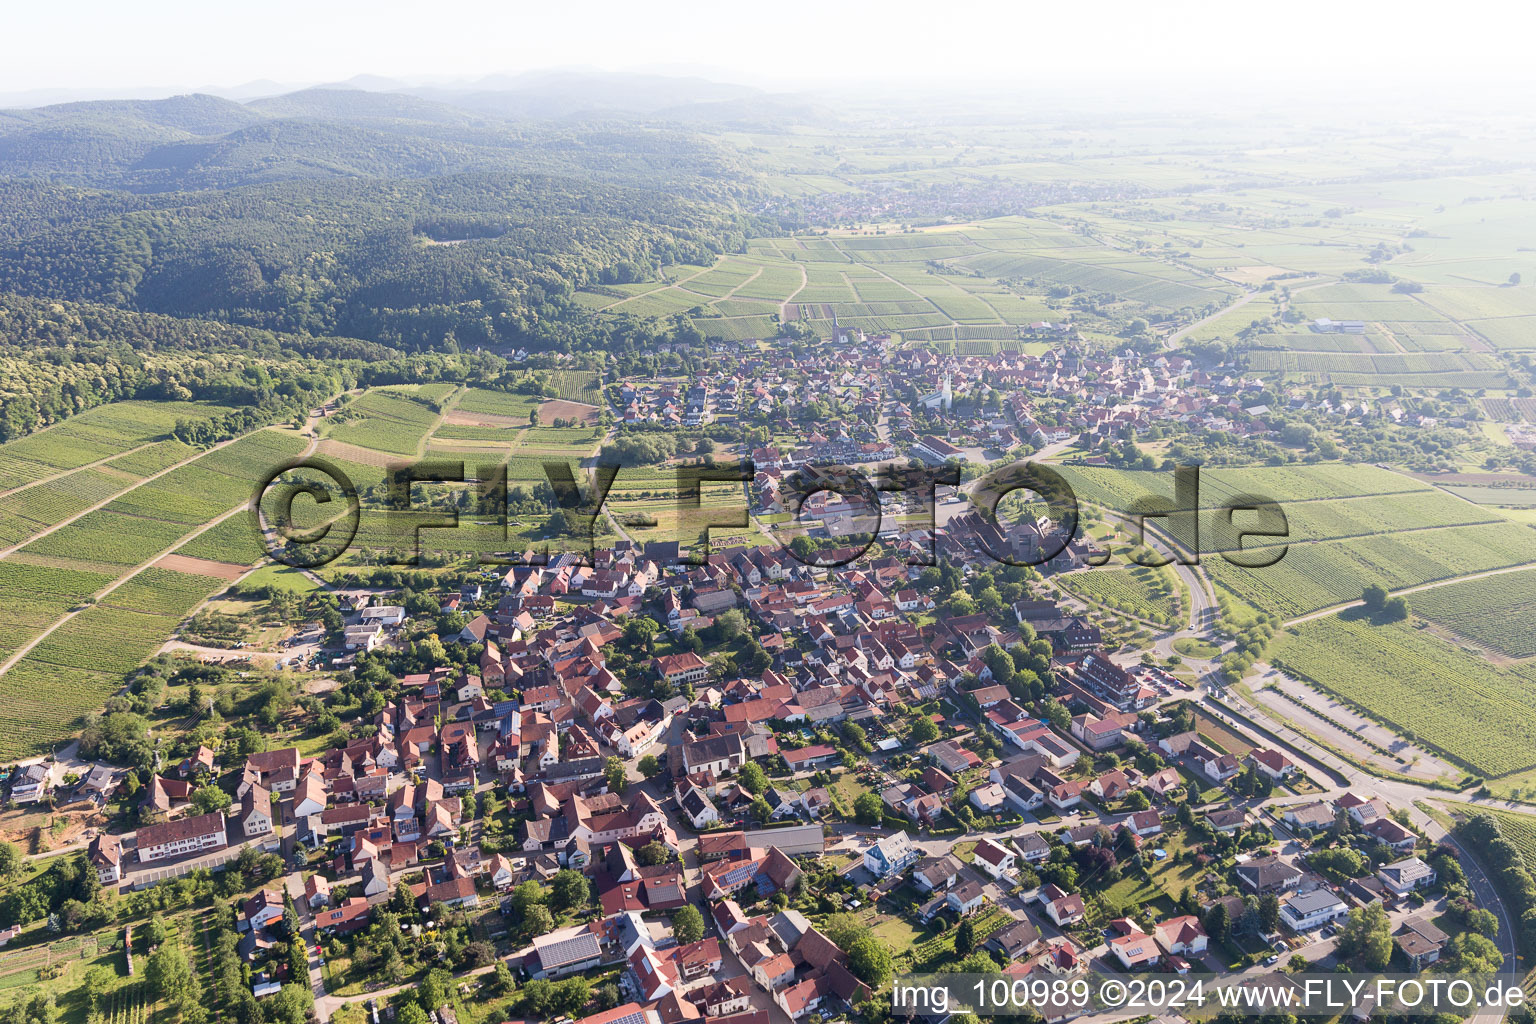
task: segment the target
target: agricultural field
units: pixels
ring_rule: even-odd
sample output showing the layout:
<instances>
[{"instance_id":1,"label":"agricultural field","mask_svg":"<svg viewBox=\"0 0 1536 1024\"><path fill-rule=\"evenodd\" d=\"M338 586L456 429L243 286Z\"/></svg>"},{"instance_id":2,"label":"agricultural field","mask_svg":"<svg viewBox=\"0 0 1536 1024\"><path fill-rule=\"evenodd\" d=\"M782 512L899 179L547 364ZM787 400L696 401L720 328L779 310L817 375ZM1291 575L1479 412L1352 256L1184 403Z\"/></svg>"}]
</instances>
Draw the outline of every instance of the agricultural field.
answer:
<instances>
[{"instance_id":1,"label":"agricultural field","mask_svg":"<svg viewBox=\"0 0 1536 1024\"><path fill-rule=\"evenodd\" d=\"M268 553L247 515L238 514L228 518L189 541L176 550L175 554L238 565L253 566ZM302 510L296 501L294 511L297 521Z\"/></svg>"},{"instance_id":2,"label":"agricultural field","mask_svg":"<svg viewBox=\"0 0 1536 1024\"><path fill-rule=\"evenodd\" d=\"M1055 577L1056 584L1069 593L1086 601L1167 625L1178 622L1184 608L1182 588L1170 567L1127 566L1094 568Z\"/></svg>"},{"instance_id":3,"label":"agricultural field","mask_svg":"<svg viewBox=\"0 0 1536 1024\"><path fill-rule=\"evenodd\" d=\"M180 621L203 599L228 585L222 580L151 567L135 575L97 603L79 612L52 632L0 678L0 758L8 759L34 753L77 728L82 717L98 708L121 684L122 676L150 658L169 637Z\"/></svg>"},{"instance_id":4,"label":"agricultural field","mask_svg":"<svg viewBox=\"0 0 1536 1024\"><path fill-rule=\"evenodd\" d=\"M539 405L539 399L533 396L469 387L454 405L455 412L489 415L514 419L520 426L527 423L529 413Z\"/></svg>"},{"instance_id":5,"label":"agricultural field","mask_svg":"<svg viewBox=\"0 0 1536 1024\"><path fill-rule=\"evenodd\" d=\"M1426 744L1482 776L1497 777L1536 767L1536 673L1529 668L1499 668L1407 622L1374 626L1366 620L1327 616L1303 624L1279 635L1270 652L1270 660L1357 707L1413 741Z\"/></svg>"},{"instance_id":6,"label":"agricultural field","mask_svg":"<svg viewBox=\"0 0 1536 1024\"><path fill-rule=\"evenodd\" d=\"M111 574L30 564L11 559L0 560L0 662L7 660L27 642L69 610L111 583L114 578Z\"/></svg>"},{"instance_id":7,"label":"agricultural field","mask_svg":"<svg viewBox=\"0 0 1536 1024\"><path fill-rule=\"evenodd\" d=\"M260 477L303 450L304 442L296 433L262 430L207 453L30 544L0 562L0 663L9 659L72 610L89 604L89 598L210 521L248 501ZM99 605L86 607L0 676L0 692L11 696L14 708L26 693L41 695L37 704L27 703L24 717L13 718L12 743L28 747L55 738L120 684L120 673L135 667L157 649L188 609L223 582L149 567L115 590ZM198 548L202 557L228 556L229 551Z\"/></svg>"},{"instance_id":8,"label":"agricultural field","mask_svg":"<svg viewBox=\"0 0 1536 1024\"><path fill-rule=\"evenodd\" d=\"M209 452L190 463L125 492L121 497L22 549L20 554L108 566L133 566L170 547L181 537L249 499L258 483L268 472L301 453L305 444L297 434L263 430Z\"/></svg>"},{"instance_id":9,"label":"agricultural field","mask_svg":"<svg viewBox=\"0 0 1536 1024\"><path fill-rule=\"evenodd\" d=\"M1343 498L1433 491L1428 485L1401 474L1373 466L1338 463L1321 463L1313 465L1289 466L1222 467L1202 469L1200 476L1200 506L1209 509L1219 508L1243 493L1267 496L1288 509L1294 503L1330 498ZM1173 473L1165 471L1123 470L1062 464L1056 467L1081 500L1124 513L1134 501L1146 496L1173 497Z\"/></svg>"},{"instance_id":10,"label":"agricultural field","mask_svg":"<svg viewBox=\"0 0 1536 1024\"><path fill-rule=\"evenodd\" d=\"M1412 595L1411 606L1414 613L1498 655L1513 659L1536 657L1536 568L1440 586Z\"/></svg>"},{"instance_id":11,"label":"agricultural field","mask_svg":"<svg viewBox=\"0 0 1536 1024\"><path fill-rule=\"evenodd\" d=\"M58 478L37 483L0 496L0 546L6 547L22 543L30 537L113 496L132 484L132 479L105 473L97 469L82 469Z\"/></svg>"},{"instance_id":12,"label":"agricultural field","mask_svg":"<svg viewBox=\"0 0 1536 1024\"><path fill-rule=\"evenodd\" d=\"M1013 217L945 230L752 240L745 255L726 255L710 268L681 268L665 282L616 286L612 297L588 292L581 300L596 309L660 317L691 312L698 328L708 336L734 341L774 336L779 319L807 321L813 329L829 332L834 315L842 326L926 341L1018 341L1020 325L1062 318L1063 303L1047 294L1052 288L1090 291L1126 309L1155 313L1225 304L1238 294L1231 283L1159 258L1097 244L1044 219ZM969 328L985 334L955 333Z\"/></svg>"},{"instance_id":13,"label":"agricultural field","mask_svg":"<svg viewBox=\"0 0 1536 1024\"><path fill-rule=\"evenodd\" d=\"M1249 355L1248 368L1259 374L1278 374L1311 382L1324 382L1344 386L1435 388L1487 389L1509 386L1510 375L1493 356L1481 353L1441 352L1402 354L1387 354L1256 351Z\"/></svg>"},{"instance_id":14,"label":"agricultural field","mask_svg":"<svg viewBox=\"0 0 1536 1024\"><path fill-rule=\"evenodd\" d=\"M1214 583L1258 610L1275 613L1286 619L1358 599L1364 587L1373 583L1394 590L1498 568L1536 563L1536 531L1510 523L1445 528L1291 545L1277 563L1263 568L1242 568L1219 556L1202 560Z\"/></svg>"},{"instance_id":15,"label":"agricultural field","mask_svg":"<svg viewBox=\"0 0 1536 1024\"><path fill-rule=\"evenodd\" d=\"M1526 865L1536 864L1536 817L1524 814L1487 808L1476 808L1476 813L1487 813L1496 821L1501 835L1515 847Z\"/></svg>"},{"instance_id":16,"label":"agricultural field","mask_svg":"<svg viewBox=\"0 0 1536 1024\"><path fill-rule=\"evenodd\" d=\"M1466 486L1444 485L1442 489L1464 500L1482 505L1501 506L1515 508L1527 508L1536 507L1536 489L1486 486Z\"/></svg>"},{"instance_id":17,"label":"agricultural field","mask_svg":"<svg viewBox=\"0 0 1536 1024\"><path fill-rule=\"evenodd\" d=\"M439 413L424 401L433 401L430 395L413 395L403 389L374 389L354 400L337 416L350 415L344 422L332 421L326 431L328 437L346 443L403 456L415 456L420 449L424 439L438 421Z\"/></svg>"},{"instance_id":18,"label":"agricultural field","mask_svg":"<svg viewBox=\"0 0 1536 1024\"><path fill-rule=\"evenodd\" d=\"M514 455L541 455L545 453L564 455L575 453L583 457L589 455L604 434L600 429L581 427L570 428L540 427L530 427L519 436Z\"/></svg>"},{"instance_id":19,"label":"agricultural field","mask_svg":"<svg viewBox=\"0 0 1536 1024\"><path fill-rule=\"evenodd\" d=\"M58 473L112 458L165 437L178 421L208 421L231 411L230 407L213 403L126 401L96 407L34 434L0 445L0 490L8 490Z\"/></svg>"}]
</instances>

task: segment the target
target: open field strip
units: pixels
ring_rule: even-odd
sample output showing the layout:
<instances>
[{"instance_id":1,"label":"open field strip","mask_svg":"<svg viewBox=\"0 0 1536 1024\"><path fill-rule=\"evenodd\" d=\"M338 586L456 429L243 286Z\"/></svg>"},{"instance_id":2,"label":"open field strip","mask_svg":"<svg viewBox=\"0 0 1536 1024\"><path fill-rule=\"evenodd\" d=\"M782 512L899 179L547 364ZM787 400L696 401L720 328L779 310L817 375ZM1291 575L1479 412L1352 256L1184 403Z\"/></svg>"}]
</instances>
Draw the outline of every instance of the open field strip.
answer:
<instances>
[{"instance_id":1,"label":"open field strip","mask_svg":"<svg viewBox=\"0 0 1536 1024\"><path fill-rule=\"evenodd\" d=\"M74 469L63 469L47 476L11 487L0 491L0 499L5 499L17 493L42 486L81 471L102 467L116 460L154 447L157 442L149 441L128 449L120 453L106 455L96 460Z\"/></svg>"},{"instance_id":2,"label":"open field strip","mask_svg":"<svg viewBox=\"0 0 1536 1024\"><path fill-rule=\"evenodd\" d=\"M205 456L234 444L253 435L247 434L217 444L205 450L187 449L191 454L181 460L140 479L137 483L123 489L58 521L43 529L31 534L23 540L0 550L0 559L6 558L24 547L28 547L69 526L91 513L99 511L137 489L152 484L167 475L200 460Z\"/></svg>"},{"instance_id":3,"label":"open field strip","mask_svg":"<svg viewBox=\"0 0 1536 1024\"><path fill-rule=\"evenodd\" d=\"M167 435L179 420L204 421L231 411L231 407L204 402L157 402L131 400L99 406L0 446L0 489L7 491L58 474L116 458Z\"/></svg>"},{"instance_id":4,"label":"open field strip","mask_svg":"<svg viewBox=\"0 0 1536 1024\"><path fill-rule=\"evenodd\" d=\"M228 584L229 571L204 576L156 564L245 511L259 479L276 466L313 448L293 434L263 428L210 449L131 488L125 506L113 508L122 498L101 505L101 523L88 523L83 515L42 542L59 553L20 551L0 561L0 576L13 584L0 589L0 612L7 624L0 632L0 693L4 698L0 723L14 726L0 741L0 757L29 752L73 728L81 715L99 705L121 681L121 675L152 655L190 608ZM124 536L120 523L155 523L159 529ZM158 508L167 519L150 519L144 512ZM103 636L113 638L104 648L98 641Z\"/></svg>"},{"instance_id":5,"label":"open field strip","mask_svg":"<svg viewBox=\"0 0 1536 1024\"><path fill-rule=\"evenodd\" d=\"M1482 776L1499 777L1536 767L1536 668L1500 668L1406 622L1374 626L1367 620L1328 616L1309 621L1278 636L1269 659L1289 673L1339 697L1413 741L1424 743Z\"/></svg>"}]
</instances>

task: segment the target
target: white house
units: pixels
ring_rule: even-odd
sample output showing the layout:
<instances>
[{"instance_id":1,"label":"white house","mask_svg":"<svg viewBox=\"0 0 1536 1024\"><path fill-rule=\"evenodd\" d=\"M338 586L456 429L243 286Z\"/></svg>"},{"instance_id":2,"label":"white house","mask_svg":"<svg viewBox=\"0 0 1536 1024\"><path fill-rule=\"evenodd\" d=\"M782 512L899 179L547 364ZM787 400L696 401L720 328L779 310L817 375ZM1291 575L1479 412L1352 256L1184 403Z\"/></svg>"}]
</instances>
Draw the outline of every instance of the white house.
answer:
<instances>
[{"instance_id":1,"label":"white house","mask_svg":"<svg viewBox=\"0 0 1536 1024\"><path fill-rule=\"evenodd\" d=\"M893 874L898 874L917 862L921 856L921 851L912 844L910 837L905 831L898 831L890 835L883 837L867 850L864 855L864 866L877 878L884 878Z\"/></svg>"},{"instance_id":2,"label":"white house","mask_svg":"<svg viewBox=\"0 0 1536 1024\"><path fill-rule=\"evenodd\" d=\"M1208 946L1208 936L1197 917L1193 915L1184 915L1160 922L1153 928L1153 936L1165 953L1187 956L1196 956L1204 953Z\"/></svg>"},{"instance_id":3,"label":"white house","mask_svg":"<svg viewBox=\"0 0 1536 1024\"><path fill-rule=\"evenodd\" d=\"M690 782L680 793L678 803L695 828L702 829L719 822L720 818L716 808L703 791Z\"/></svg>"},{"instance_id":4,"label":"white house","mask_svg":"<svg viewBox=\"0 0 1536 1024\"><path fill-rule=\"evenodd\" d=\"M1377 876L1387 887L1400 896L1420 887L1432 885L1436 879L1436 872L1420 858L1413 857L1384 866L1377 871Z\"/></svg>"},{"instance_id":5,"label":"white house","mask_svg":"<svg viewBox=\"0 0 1536 1024\"><path fill-rule=\"evenodd\" d=\"M999 879L1013 872L1017 857L1013 851L989 837L985 837L978 841L973 851L974 855L973 865L994 879Z\"/></svg>"},{"instance_id":6,"label":"white house","mask_svg":"<svg viewBox=\"0 0 1536 1024\"><path fill-rule=\"evenodd\" d=\"M11 799L17 803L29 803L39 801L47 792L50 785L50 769L42 764L32 764L17 770L11 782Z\"/></svg>"},{"instance_id":7,"label":"white house","mask_svg":"<svg viewBox=\"0 0 1536 1024\"><path fill-rule=\"evenodd\" d=\"M1076 894L1068 894L1046 902L1046 913L1053 923L1063 928L1081 921L1085 915L1085 905L1081 896Z\"/></svg>"},{"instance_id":8,"label":"white house","mask_svg":"<svg viewBox=\"0 0 1536 1024\"><path fill-rule=\"evenodd\" d=\"M1280 912L1281 919L1296 932L1308 931L1321 927L1346 915L1349 909L1338 896L1326 889L1318 889L1293 895L1282 901Z\"/></svg>"},{"instance_id":9,"label":"white house","mask_svg":"<svg viewBox=\"0 0 1536 1024\"><path fill-rule=\"evenodd\" d=\"M398 626L405 621L405 609L401 606L377 606L363 609L360 615L360 621L365 624L374 624L386 627Z\"/></svg>"}]
</instances>

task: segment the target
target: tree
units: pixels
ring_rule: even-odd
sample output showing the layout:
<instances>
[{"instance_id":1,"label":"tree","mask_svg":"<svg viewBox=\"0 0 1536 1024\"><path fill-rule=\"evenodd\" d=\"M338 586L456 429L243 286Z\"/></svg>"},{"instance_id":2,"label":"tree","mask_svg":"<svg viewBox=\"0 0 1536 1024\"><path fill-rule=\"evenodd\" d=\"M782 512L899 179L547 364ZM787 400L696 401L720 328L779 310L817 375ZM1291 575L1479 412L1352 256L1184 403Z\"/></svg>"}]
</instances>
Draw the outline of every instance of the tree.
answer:
<instances>
[{"instance_id":1,"label":"tree","mask_svg":"<svg viewBox=\"0 0 1536 1024\"><path fill-rule=\"evenodd\" d=\"M657 758L653 755L647 754L640 759L637 766L641 774L648 780L656 777L662 771L661 766Z\"/></svg>"},{"instance_id":2,"label":"tree","mask_svg":"<svg viewBox=\"0 0 1536 1024\"><path fill-rule=\"evenodd\" d=\"M964 917L960 922L955 931L954 942L954 947L957 953L968 954L976 948L976 938L974 925L969 917Z\"/></svg>"},{"instance_id":3,"label":"tree","mask_svg":"<svg viewBox=\"0 0 1536 1024\"><path fill-rule=\"evenodd\" d=\"M687 904L681 908L673 915L672 922L675 937L680 944L687 944L695 942L702 938L704 934L704 921L701 913L693 904Z\"/></svg>"},{"instance_id":4,"label":"tree","mask_svg":"<svg viewBox=\"0 0 1536 1024\"><path fill-rule=\"evenodd\" d=\"M276 995L272 997L265 1008L270 1020L275 1024L306 1024L313 1007L313 994L308 984L288 983L283 986ZM399 1019L404 1022L405 1018L403 1013Z\"/></svg>"},{"instance_id":5,"label":"tree","mask_svg":"<svg viewBox=\"0 0 1536 1024\"><path fill-rule=\"evenodd\" d=\"M547 979L537 978L529 981L521 987L520 1010L525 1017L537 1019L547 1018L554 999L554 984Z\"/></svg>"},{"instance_id":6,"label":"tree","mask_svg":"<svg viewBox=\"0 0 1536 1024\"><path fill-rule=\"evenodd\" d=\"M1205 915L1202 923L1206 932L1211 939L1219 942L1226 938L1229 928L1229 913L1224 903L1216 902Z\"/></svg>"},{"instance_id":7,"label":"tree","mask_svg":"<svg viewBox=\"0 0 1536 1024\"><path fill-rule=\"evenodd\" d=\"M768 787L768 778L761 766L752 761L748 761L741 766L738 775L738 780L742 788L755 795L762 793Z\"/></svg>"},{"instance_id":8,"label":"tree","mask_svg":"<svg viewBox=\"0 0 1536 1024\"><path fill-rule=\"evenodd\" d=\"M0 840L0 877L8 877L17 871L22 862L22 856L17 845L8 841Z\"/></svg>"},{"instance_id":9,"label":"tree","mask_svg":"<svg viewBox=\"0 0 1536 1024\"><path fill-rule=\"evenodd\" d=\"M621 759L615 755L610 755L605 762L605 775L608 787L611 792L622 795L627 789L628 783L626 767Z\"/></svg>"},{"instance_id":10,"label":"tree","mask_svg":"<svg viewBox=\"0 0 1536 1024\"><path fill-rule=\"evenodd\" d=\"M493 974L492 987L497 994L503 996L510 996L516 990L516 982L506 962L498 959Z\"/></svg>"},{"instance_id":11,"label":"tree","mask_svg":"<svg viewBox=\"0 0 1536 1024\"><path fill-rule=\"evenodd\" d=\"M868 932L853 942L848 950L849 967L858 978L873 988L877 989L884 985L891 975L893 968L893 960L890 952L884 944Z\"/></svg>"},{"instance_id":12,"label":"tree","mask_svg":"<svg viewBox=\"0 0 1536 1024\"><path fill-rule=\"evenodd\" d=\"M854 943L860 938L868 934L868 928L853 914L846 912L838 912L831 915L825 920L820 929L824 935L845 952L849 951Z\"/></svg>"},{"instance_id":13,"label":"tree","mask_svg":"<svg viewBox=\"0 0 1536 1024\"><path fill-rule=\"evenodd\" d=\"M879 825L883 818L884 806L880 797L872 792L867 791L860 794L854 801L855 818L859 824L868 825Z\"/></svg>"},{"instance_id":14,"label":"tree","mask_svg":"<svg viewBox=\"0 0 1536 1024\"><path fill-rule=\"evenodd\" d=\"M180 1004L190 991L193 984L193 977L190 963L186 954L177 944L163 944L149 959L145 975L151 991L158 1000Z\"/></svg>"},{"instance_id":15,"label":"tree","mask_svg":"<svg viewBox=\"0 0 1536 1024\"><path fill-rule=\"evenodd\" d=\"M114 971L102 966L96 966L89 969L84 976L82 987L90 1006L93 1011L99 1009L101 998L112 990L116 982L116 975Z\"/></svg>"},{"instance_id":16,"label":"tree","mask_svg":"<svg viewBox=\"0 0 1536 1024\"><path fill-rule=\"evenodd\" d=\"M631 646L649 651L656 637L660 631L660 626L655 620L645 616L630 618L626 623L624 631L625 642Z\"/></svg>"},{"instance_id":17,"label":"tree","mask_svg":"<svg viewBox=\"0 0 1536 1024\"><path fill-rule=\"evenodd\" d=\"M750 815L756 820L760 822L765 822L772 816L772 809L764 797L759 796L753 800L749 808Z\"/></svg>"},{"instance_id":18,"label":"tree","mask_svg":"<svg viewBox=\"0 0 1536 1024\"><path fill-rule=\"evenodd\" d=\"M528 880L515 887L511 895L512 908L520 915L525 916L533 907L543 905L548 897L548 893L542 884L533 880Z\"/></svg>"},{"instance_id":19,"label":"tree","mask_svg":"<svg viewBox=\"0 0 1536 1024\"><path fill-rule=\"evenodd\" d=\"M389 905L390 910L399 915L409 915L415 912L416 906L416 899L411 890L409 883L402 877L397 884L396 889L391 898Z\"/></svg>"},{"instance_id":20,"label":"tree","mask_svg":"<svg viewBox=\"0 0 1536 1024\"><path fill-rule=\"evenodd\" d=\"M590 982L583 976L577 975L562 980L554 985L552 993L552 1011L573 1017L579 1017L582 1009L590 997L591 991Z\"/></svg>"},{"instance_id":21,"label":"tree","mask_svg":"<svg viewBox=\"0 0 1536 1024\"><path fill-rule=\"evenodd\" d=\"M466 944L459 958L459 966L465 969L480 968L496 961L496 951L494 945L485 941L477 941Z\"/></svg>"},{"instance_id":22,"label":"tree","mask_svg":"<svg viewBox=\"0 0 1536 1024\"><path fill-rule=\"evenodd\" d=\"M556 908L563 911L569 911L585 905L589 897L589 887L587 879L578 871L567 868L556 873L551 882L553 903Z\"/></svg>"},{"instance_id":23,"label":"tree","mask_svg":"<svg viewBox=\"0 0 1536 1024\"><path fill-rule=\"evenodd\" d=\"M1455 936L1448 945L1446 959L1450 961L1452 969L1460 973L1491 975L1497 972L1503 963L1503 956L1492 941L1484 936L1469 932Z\"/></svg>"},{"instance_id":24,"label":"tree","mask_svg":"<svg viewBox=\"0 0 1536 1024\"><path fill-rule=\"evenodd\" d=\"M1000 968L997 962L986 950L978 949L968 955L953 968L953 973L986 974L996 973Z\"/></svg>"},{"instance_id":25,"label":"tree","mask_svg":"<svg viewBox=\"0 0 1536 1024\"><path fill-rule=\"evenodd\" d=\"M714 628L721 643L733 643L748 635L748 626L745 616L739 609L731 608L720 613L714 620Z\"/></svg>"},{"instance_id":26,"label":"tree","mask_svg":"<svg viewBox=\"0 0 1536 1024\"><path fill-rule=\"evenodd\" d=\"M450 996L452 977L447 971L440 969L432 969L416 988L416 998L422 1009L430 1013L446 1003Z\"/></svg>"},{"instance_id":27,"label":"tree","mask_svg":"<svg viewBox=\"0 0 1536 1024\"><path fill-rule=\"evenodd\" d=\"M554 927L554 918L548 908L540 904L532 907L523 918L525 933L532 938L549 933Z\"/></svg>"},{"instance_id":28,"label":"tree","mask_svg":"<svg viewBox=\"0 0 1536 1024\"><path fill-rule=\"evenodd\" d=\"M415 1001L405 1003L399 1009L396 1017L398 1024L429 1024L429 1019L426 1011L422 1009Z\"/></svg>"},{"instance_id":29,"label":"tree","mask_svg":"<svg viewBox=\"0 0 1536 1024\"><path fill-rule=\"evenodd\" d=\"M143 932L144 943L147 950L152 950L163 945L168 937L168 929L164 919L160 914L154 914L144 927Z\"/></svg>"},{"instance_id":30,"label":"tree","mask_svg":"<svg viewBox=\"0 0 1536 1024\"><path fill-rule=\"evenodd\" d=\"M637 850L635 854L637 862L642 866L653 866L666 863L671 859L671 852L667 846L659 841L653 840Z\"/></svg>"},{"instance_id":31,"label":"tree","mask_svg":"<svg viewBox=\"0 0 1536 1024\"><path fill-rule=\"evenodd\" d=\"M913 742L919 744L926 744L937 740L940 734L937 725L927 715L919 715L912 720L910 737Z\"/></svg>"},{"instance_id":32,"label":"tree","mask_svg":"<svg viewBox=\"0 0 1536 1024\"><path fill-rule=\"evenodd\" d=\"M1262 931L1267 934L1276 931L1279 925L1279 900L1274 894L1266 894L1259 899L1258 904L1259 923Z\"/></svg>"},{"instance_id":33,"label":"tree","mask_svg":"<svg viewBox=\"0 0 1536 1024\"><path fill-rule=\"evenodd\" d=\"M1390 958L1393 945L1390 933L1390 922L1383 908L1378 904L1370 904L1350 912L1339 932L1336 948L1341 958L1358 957L1366 970L1379 971L1385 968Z\"/></svg>"}]
</instances>

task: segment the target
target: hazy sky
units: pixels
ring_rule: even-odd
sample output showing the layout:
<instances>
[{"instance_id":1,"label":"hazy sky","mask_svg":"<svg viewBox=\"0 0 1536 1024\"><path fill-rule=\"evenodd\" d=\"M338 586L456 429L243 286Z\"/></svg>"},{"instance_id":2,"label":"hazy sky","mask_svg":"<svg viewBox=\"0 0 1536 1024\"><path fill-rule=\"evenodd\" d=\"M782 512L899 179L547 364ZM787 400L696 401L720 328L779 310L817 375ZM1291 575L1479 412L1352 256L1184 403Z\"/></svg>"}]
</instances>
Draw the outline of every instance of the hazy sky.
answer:
<instances>
[{"instance_id":1,"label":"hazy sky","mask_svg":"<svg viewBox=\"0 0 1536 1024\"><path fill-rule=\"evenodd\" d=\"M850 79L1019 78L1052 80L1062 76L1177 77L1204 81L1218 96L1236 77L1313 81L1323 77L1522 76L1528 73L1528 41L1514 3L1431 4L1301 0L1274 5L1142 0L1138 2L1061 3L906 0L848 3L831 0L779 0L764 4L711 0L540 0L401 2L397 0L266 0L237 4L183 0L24 0L7 6L0 90L229 87L258 78L300 84L342 80L363 73L391 76L472 76L553 66L590 66L610 70L694 67L758 84L794 89Z\"/></svg>"}]
</instances>

